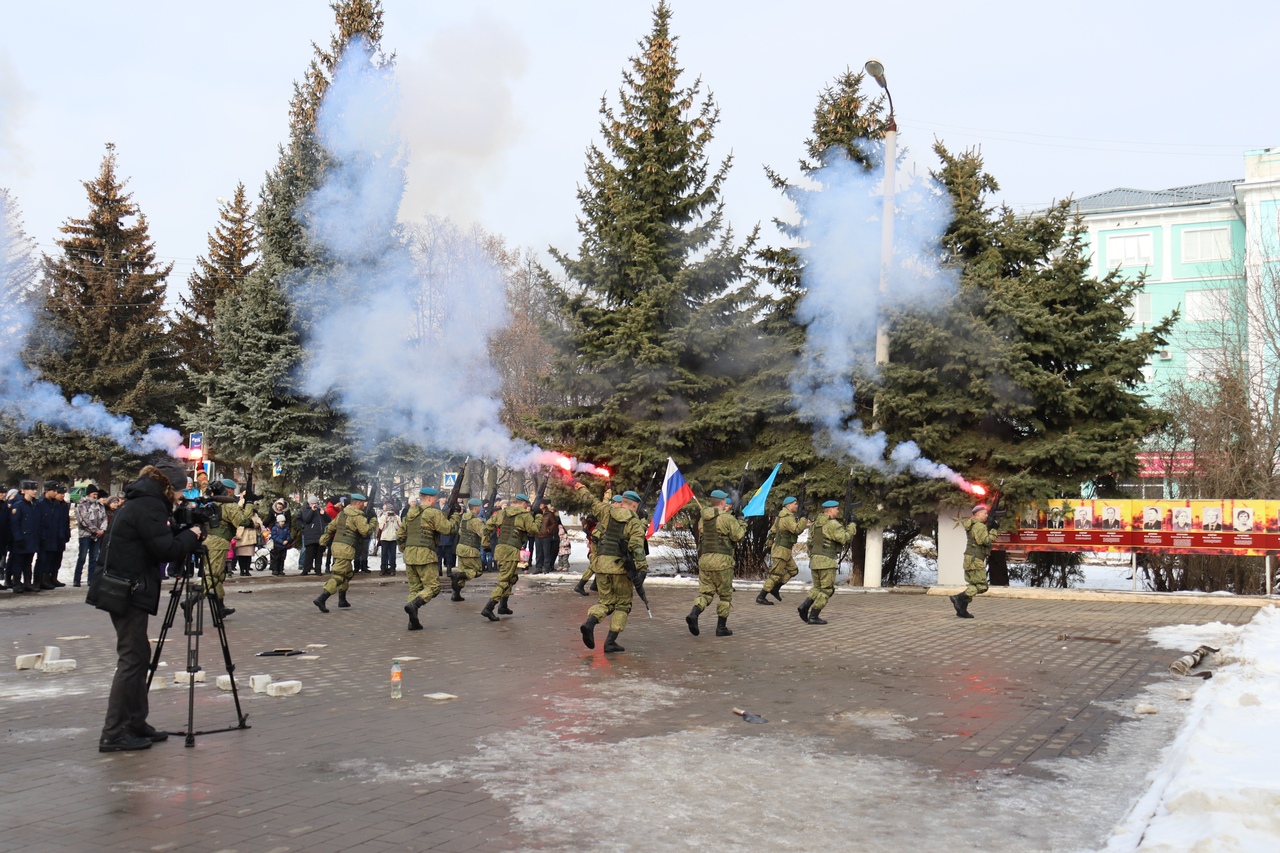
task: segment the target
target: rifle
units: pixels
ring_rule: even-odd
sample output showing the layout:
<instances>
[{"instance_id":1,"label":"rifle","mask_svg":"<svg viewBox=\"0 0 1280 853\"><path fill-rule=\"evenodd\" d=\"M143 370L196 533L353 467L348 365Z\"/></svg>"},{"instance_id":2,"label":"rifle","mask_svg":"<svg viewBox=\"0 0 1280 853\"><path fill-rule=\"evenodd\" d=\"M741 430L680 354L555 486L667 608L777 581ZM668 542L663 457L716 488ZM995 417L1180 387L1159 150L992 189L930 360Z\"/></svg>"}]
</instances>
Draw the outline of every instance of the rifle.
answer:
<instances>
[{"instance_id":1,"label":"rifle","mask_svg":"<svg viewBox=\"0 0 1280 853\"><path fill-rule=\"evenodd\" d=\"M1000 502L1002 498L1002 489L1004 482L1003 477L998 484L995 496L992 501L988 513L989 517L994 521L996 526L998 526L1003 517L1007 514L1007 510L1000 508Z\"/></svg>"},{"instance_id":2,"label":"rifle","mask_svg":"<svg viewBox=\"0 0 1280 853\"><path fill-rule=\"evenodd\" d=\"M854 468L851 467L847 481L843 517L843 522L846 527L852 522L852 512L854 508L853 495L853 484Z\"/></svg>"},{"instance_id":3,"label":"rifle","mask_svg":"<svg viewBox=\"0 0 1280 853\"><path fill-rule=\"evenodd\" d=\"M546 489L551 477L546 476L538 490L533 505L534 511L540 506L545 495ZM534 538L530 537L526 543L531 555L530 559L532 560L532 556L534 549Z\"/></svg>"},{"instance_id":4,"label":"rifle","mask_svg":"<svg viewBox=\"0 0 1280 853\"><path fill-rule=\"evenodd\" d=\"M460 509L458 502L459 496L465 477L467 465L469 462L469 456L464 459L456 477L455 482L448 497L446 504L447 518L452 518Z\"/></svg>"},{"instance_id":5,"label":"rifle","mask_svg":"<svg viewBox=\"0 0 1280 853\"><path fill-rule=\"evenodd\" d=\"M805 510L806 502L807 472L802 475L802 482L797 496L798 508L798 515L805 518L806 508Z\"/></svg>"},{"instance_id":6,"label":"rifle","mask_svg":"<svg viewBox=\"0 0 1280 853\"><path fill-rule=\"evenodd\" d=\"M734 503L733 514L737 515L741 510L745 503L744 495L746 479L749 468L749 461L744 464L744 469L739 481L737 490L734 496Z\"/></svg>"},{"instance_id":7,"label":"rifle","mask_svg":"<svg viewBox=\"0 0 1280 853\"><path fill-rule=\"evenodd\" d=\"M644 575L641 575L635 563L634 556L629 550L623 558L624 571L633 584L635 590L645 607L650 619L652 619L652 613L648 599L644 587Z\"/></svg>"}]
</instances>

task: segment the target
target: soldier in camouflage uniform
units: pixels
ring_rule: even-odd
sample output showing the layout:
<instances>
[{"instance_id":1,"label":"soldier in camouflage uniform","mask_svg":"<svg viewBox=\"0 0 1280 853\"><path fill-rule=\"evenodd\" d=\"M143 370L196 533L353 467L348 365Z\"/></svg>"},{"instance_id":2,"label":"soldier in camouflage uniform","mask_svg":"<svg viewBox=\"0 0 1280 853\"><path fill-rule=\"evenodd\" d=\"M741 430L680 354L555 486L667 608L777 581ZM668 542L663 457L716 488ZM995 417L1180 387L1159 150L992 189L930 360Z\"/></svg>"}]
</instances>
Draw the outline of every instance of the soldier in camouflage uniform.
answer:
<instances>
[{"instance_id":1,"label":"soldier in camouflage uniform","mask_svg":"<svg viewBox=\"0 0 1280 853\"><path fill-rule=\"evenodd\" d=\"M584 571L577 585L572 589L584 597L589 595L585 584L595 575L595 564L599 546L599 538L603 531L600 520L596 519L593 510L591 517L594 525L590 528L584 523L583 528L586 535L588 550L588 566ZM611 496L611 489L606 489L603 502L597 503L596 506L608 507L610 500L614 504L620 504L622 500L622 495ZM582 484L576 483L575 489L586 489ZM592 591L596 591L598 584L592 582Z\"/></svg>"},{"instance_id":2,"label":"soldier in camouflage uniform","mask_svg":"<svg viewBox=\"0 0 1280 853\"><path fill-rule=\"evenodd\" d=\"M215 505L220 509L220 522L215 526L209 526L204 544L207 549L208 563L204 579L204 587L206 595L213 591L222 617L235 612L234 608L227 608L224 603L224 592L223 585L226 577L227 555L237 527L250 524L252 519L252 510L245 507L245 501L243 495L237 503L225 503L219 502ZM221 497L236 491L238 485L232 480L224 479L211 484L209 494L214 497Z\"/></svg>"},{"instance_id":3,"label":"soldier in camouflage uniform","mask_svg":"<svg viewBox=\"0 0 1280 853\"><path fill-rule=\"evenodd\" d=\"M988 515L988 507L982 503L973 507L970 518L960 521L966 532L966 547L964 555L964 574L967 585L964 591L949 598L959 618L974 618L968 611L968 606L974 597L988 590L986 562L996 535L987 525Z\"/></svg>"},{"instance_id":4,"label":"soldier in camouflage uniform","mask_svg":"<svg viewBox=\"0 0 1280 853\"><path fill-rule=\"evenodd\" d=\"M589 609L587 619L580 627L584 644L591 649L595 648L594 627L601 621L610 616L608 632L603 650L608 653L625 651L617 642L617 637L625 628L631 611L636 583L642 585L647 569L644 526L636 515L641 499L635 491L628 491L610 501L597 502L593 511L599 521L597 528L599 534L595 567L599 591L598 602ZM634 582L627 570L628 557L634 564Z\"/></svg>"},{"instance_id":5,"label":"soldier in camouflage uniform","mask_svg":"<svg viewBox=\"0 0 1280 853\"><path fill-rule=\"evenodd\" d=\"M453 532L455 525L436 505L437 489L423 486L420 490L419 506L410 509L397 533L397 541L403 551L410 591L408 601L403 608L409 618L408 630L423 630L418 616L418 610L440 592L438 545L439 537Z\"/></svg>"},{"instance_id":6,"label":"soldier in camouflage uniform","mask_svg":"<svg viewBox=\"0 0 1280 853\"><path fill-rule=\"evenodd\" d=\"M773 565L756 599L757 604L772 605L767 596L771 594L781 602L780 590L783 585L798 574L798 569L793 556L793 549L799 537L807 527L807 519L798 516L798 499L792 496L784 498L783 507L771 529L773 544L771 551Z\"/></svg>"},{"instance_id":7,"label":"soldier in camouflage uniform","mask_svg":"<svg viewBox=\"0 0 1280 853\"><path fill-rule=\"evenodd\" d=\"M518 570L521 549L525 547L529 538L535 535L538 529L538 517L529 512L530 500L527 495L517 494L509 506L494 513L485 524L486 534L499 530L498 542L495 551L495 561L498 566L498 578L490 599L481 614L491 621L500 621L494 612L495 605L499 605L496 613L507 615L514 613L508 606L508 600L518 579Z\"/></svg>"},{"instance_id":8,"label":"soldier in camouflage uniform","mask_svg":"<svg viewBox=\"0 0 1280 853\"><path fill-rule=\"evenodd\" d=\"M798 609L801 620L807 624L822 625L828 623L818 615L834 593L835 578L839 567L839 556L842 549L856 534L857 528L855 523L845 525L838 520L840 502L828 501L822 504L824 518L819 519L811 526L808 545L813 583L806 599Z\"/></svg>"},{"instance_id":9,"label":"soldier in camouflage uniform","mask_svg":"<svg viewBox=\"0 0 1280 853\"><path fill-rule=\"evenodd\" d=\"M331 576L326 583L320 596L312 602L321 612L328 613L325 603L330 596L336 592L339 597L338 608L350 607L346 595L353 572L353 563L358 543L370 535L372 527L364 512L368 499L360 493L353 493L347 506L330 522L320 540L321 546L331 545L333 560Z\"/></svg>"},{"instance_id":10,"label":"soldier in camouflage uniform","mask_svg":"<svg viewBox=\"0 0 1280 853\"><path fill-rule=\"evenodd\" d=\"M698 538L699 562L699 595L686 619L690 633L699 636L698 616L718 595L716 636L731 636L733 632L727 626L727 619L731 610L734 557L734 543L742 540L746 532L745 524L728 511L729 497L723 490L713 490L710 495L710 507L701 509L700 530Z\"/></svg>"},{"instance_id":11,"label":"soldier in camouflage uniform","mask_svg":"<svg viewBox=\"0 0 1280 853\"><path fill-rule=\"evenodd\" d=\"M469 498L467 511L463 514L457 526L459 540L456 549L458 565L451 573L452 601L465 601L461 593L468 581L478 576L482 571L481 554L485 532L485 523L479 514L483 501L478 498Z\"/></svg>"}]
</instances>

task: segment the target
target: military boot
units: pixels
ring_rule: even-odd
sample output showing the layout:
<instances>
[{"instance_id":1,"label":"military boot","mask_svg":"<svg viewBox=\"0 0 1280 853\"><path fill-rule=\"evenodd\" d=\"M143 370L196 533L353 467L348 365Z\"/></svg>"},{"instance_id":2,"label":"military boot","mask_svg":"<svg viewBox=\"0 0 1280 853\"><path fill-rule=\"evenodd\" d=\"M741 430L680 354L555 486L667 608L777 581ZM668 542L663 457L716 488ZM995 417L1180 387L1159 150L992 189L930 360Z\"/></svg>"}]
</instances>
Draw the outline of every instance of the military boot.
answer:
<instances>
[{"instance_id":1,"label":"military boot","mask_svg":"<svg viewBox=\"0 0 1280 853\"><path fill-rule=\"evenodd\" d=\"M503 615L512 615L513 611L508 607L508 597L505 596L500 599L496 613Z\"/></svg>"},{"instance_id":2,"label":"military boot","mask_svg":"<svg viewBox=\"0 0 1280 853\"><path fill-rule=\"evenodd\" d=\"M332 594L324 590L320 595L320 596L313 600L313 604L323 613L329 613L330 611L326 608L325 604Z\"/></svg>"},{"instance_id":3,"label":"military boot","mask_svg":"<svg viewBox=\"0 0 1280 853\"><path fill-rule=\"evenodd\" d=\"M589 590L593 593L598 592L598 587L597 580L593 577Z\"/></svg>"},{"instance_id":4,"label":"military boot","mask_svg":"<svg viewBox=\"0 0 1280 853\"><path fill-rule=\"evenodd\" d=\"M820 618L821 608L816 608L811 610L807 620L807 624L814 625L823 625L828 624L826 620Z\"/></svg>"},{"instance_id":5,"label":"military boot","mask_svg":"<svg viewBox=\"0 0 1280 853\"><path fill-rule=\"evenodd\" d=\"M686 618L686 622L691 635L698 636L700 633L698 622L699 615L703 611L695 604Z\"/></svg>"},{"instance_id":6,"label":"military boot","mask_svg":"<svg viewBox=\"0 0 1280 853\"><path fill-rule=\"evenodd\" d=\"M348 601L346 595L346 591L339 591L338 594L339 599L338 608L348 608L352 606Z\"/></svg>"},{"instance_id":7,"label":"military boot","mask_svg":"<svg viewBox=\"0 0 1280 853\"><path fill-rule=\"evenodd\" d=\"M586 620L580 627L584 644L589 649L595 649L594 629L599 620L594 615L589 615ZM614 636L611 632L610 637Z\"/></svg>"},{"instance_id":8,"label":"military boot","mask_svg":"<svg viewBox=\"0 0 1280 853\"><path fill-rule=\"evenodd\" d=\"M756 604L772 606L773 602L768 599L768 591L762 587L755 600Z\"/></svg>"},{"instance_id":9,"label":"military boot","mask_svg":"<svg viewBox=\"0 0 1280 853\"><path fill-rule=\"evenodd\" d=\"M500 621L499 617L493 612L497 602L496 600L491 598L481 612L484 617L491 621Z\"/></svg>"},{"instance_id":10,"label":"military boot","mask_svg":"<svg viewBox=\"0 0 1280 853\"><path fill-rule=\"evenodd\" d=\"M968 611L968 605L971 600L966 593L962 592L954 596L951 596L950 599L954 607L959 618L975 618Z\"/></svg>"},{"instance_id":11,"label":"military boot","mask_svg":"<svg viewBox=\"0 0 1280 853\"><path fill-rule=\"evenodd\" d=\"M779 603L782 599L780 594L781 584L777 584L770 593Z\"/></svg>"},{"instance_id":12,"label":"military boot","mask_svg":"<svg viewBox=\"0 0 1280 853\"><path fill-rule=\"evenodd\" d=\"M609 631L607 635L605 644L603 648L604 652L621 652L626 650L616 642L618 634L616 631Z\"/></svg>"},{"instance_id":13,"label":"military boot","mask_svg":"<svg viewBox=\"0 0 1280 853\"><path fill-rule=\"evenodd\" d=\"M727 627L727 617L717 617L717 625L715 633L716 636L732 636L734 632Z\"/></svg>"},{"instance_id":14,"label":"military boot","mask_svg":"<svg viewBox=\"0 0 1280 853\"><path fill-rule=\"evenodd\" d=\"M422 630L423 626L418 617L418 611L425 602L419 598L415 598L413 602L407 603L403 608L409 617L408 631Z\"/></svg>"},{"instance_id":15,"label":"military boot","mask_svg":"<svg viewBox=\"0 0 1280 853\"><path fill-rule=\"evenodd\" d=\"M586 579L580 579L573 589L573 591L585 597L589 595L586 589Z\"/></svg>"},{"instance_id":16,"label":"military boot","mask_svg":"<svg viewBox=\"0 0 1280 853\"><path fill-rule=\"evenodd\" d=\"M464 597L461 595L462 585L462 576L459 574L453 576L451 579L452 594L451 601L465 601Z\"/></svg>"},{"instance_id":17,"label":"military boot","mask_svg":"<svg viewBox=\"0 0 1280 853\"><path fill-rule=\"evenodd\" d=\"M216 599L216 605L219 610L219 614L222 619L236 612L234 608L226 607L224 603L221 599Z\"/></svg>"},{"instance_id":18,"label":"military boot","mask_svg":"<svg viewBox=\"0 0 1280 853\"><path fill-rule=\"evenodd\" d=\"M806 598L802 604L797 609L801 621L807 623L809 619L809 611L813 604L812 598Z\"/></svg>"}]
</instances>

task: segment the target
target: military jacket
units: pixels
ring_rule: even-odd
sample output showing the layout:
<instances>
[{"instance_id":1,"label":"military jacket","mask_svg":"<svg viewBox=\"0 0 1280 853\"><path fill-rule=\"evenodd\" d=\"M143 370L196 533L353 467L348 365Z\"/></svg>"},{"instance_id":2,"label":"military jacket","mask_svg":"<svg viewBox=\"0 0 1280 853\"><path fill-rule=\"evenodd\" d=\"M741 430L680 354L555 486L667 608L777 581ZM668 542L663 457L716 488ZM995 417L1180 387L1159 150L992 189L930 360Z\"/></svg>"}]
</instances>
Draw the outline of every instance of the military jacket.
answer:
<instances>
[{"instance_id":1,"label":"military jacket","mask_svg":"<svg viewBox=\"0 0 1280 853\"><path fill-rule=\"evenodd\" d=\"M500 530L498 542L494 552L495 559L502 560L519 559L521 549L529 538L536 535L538 528L538 518L523 507L509 507L494 513L485 524L485 530L488 534L495 530Z\"/></svg>"},{"instance_id":2,"label":"military jacket","mask_svg":"<svg viewBox=\"0 0 1280 853\"><path fill-rule=\"evenodd\" d=\"M480 557L485 535L485 522L475 513L469 510L461 516L458 525L459 540L456 549L457 555L461 557Z\"/></svg>"},{"instance_id":3,"label":"military jacket","mask_svg":"<svg viewBox=\"0 0 1280 853\"><path fill-rule=\"evenodd\" d=\"M242 507L237 503L221 503L217 505L221 511L221 521L219 525L209 530L205 541L211 560L219 558L225 559L227 551L238 527L252 525L253 507Z\"/></svg>"},{"instance_id":4,"label":"military jacket","mask_svg":"<svg viewBox=\"0 0 1280 853\"><path fill-rule=\"evenodd\" d=\"M353 560L356 556L356 548L359 540L370 535L373 527L362 511L352 506L348 506L330 522L320 540L322 547L332 543L332 553L335 559Z\"/></svg>"},{"instance_id":5,"label":"military jacket","mask_svg":"<svg viewBox=\"0 0 1280 853\"><path fill-rule=\"evenodd\" d=\"M600 520L594 532L597 540L594 570L600 574L625 574L626 554L630 554L639 572L647 572L647 559L645 551L645 528L635 513L617 505L598 504L592 513Z\"/></svg>"},{"instance_id":6,"label":"military jacket","mask_svg":"<svg viewBox=\"0 0 1280 853\"><path fill-rule=\"evenodd\" d=\"M699 569L714 570L732 569L734 565L733 543L741 541L746 531L745 524L730 513L713 507L706 507L702 509L699 543Z\"/></svg>"},{"instance_id":7,"label":"military jacket","mask_svg":"<svg viewBox=\"0 0 1280 853\"><path fill-rule=\"evenodd\" d=\"M402 546L406 565L422 566L436 562L438 541L440 536L452 533L455 528L455 522L449 519L444 512L433 505L425 507L411 507L397 533L397 541Z\"/></svg>"},{"instance_id":8,"label":"military jacket","mask_svg":"<svg viewBox=\"0 0 1280 853\"><path fill-rule=\"evenodd\" d=\"M962 519L961 523L966 532L966 542L965 559L973 558L984 563L992 550L992 544L995 539L995 533L984 523L972 518Z\"/></svg>"},{"instance_id":9,"label":"military jacket","mask_svg":"<svg viewBox=\"0 0 1280 853\"><path fill-rule=\"evenodd\" d=\"M774 558L787 559L792 557L792 551L799 537L809 525L807 519L798 517L792 512L784 507L775 520L771 532L773 536L774 543L771 554Z\"/></svg>"},{"instance_id":10,"label":"military jacket","mask_svg":"<svg viewBox=\"0 0 1280 853\"><path fill-rule=\"evenodd\" d=\"M835 569L839 567L839 547L846 544L856 535L857 527L855 523L845 525L837 519L824 517L814 521L810 534L810 569ZM830 548L833 543L836 547Z\"/></svg>"}]
</instances>

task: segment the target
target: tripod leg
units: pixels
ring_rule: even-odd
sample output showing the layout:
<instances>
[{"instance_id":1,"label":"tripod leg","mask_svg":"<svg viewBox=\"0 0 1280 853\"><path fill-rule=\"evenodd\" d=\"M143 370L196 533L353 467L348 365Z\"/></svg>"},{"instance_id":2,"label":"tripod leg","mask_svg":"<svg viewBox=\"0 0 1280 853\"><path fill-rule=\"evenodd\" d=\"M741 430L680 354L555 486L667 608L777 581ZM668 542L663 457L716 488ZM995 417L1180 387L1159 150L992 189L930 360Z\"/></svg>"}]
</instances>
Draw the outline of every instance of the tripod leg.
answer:
<instances>
[{"instance_id":1,"label":"tripod leg","mask_svg":"<svg viewBox=\"0 0 1280 853\"><path fill-rule=\"evenodd\" d=\"M170 598L152 656L147 677L147 689L149 690L158 667L162 650L169 630L172 626L183 594L183 588L186 578L180 574L175 580L170 593Z\"/></svg>"},{"instance_id":2,"label":"tripod leg","mask_svg":"<svg viewBox=\"0 0 1280 853\"><path fill-rule=\"evenodd\" d=\"M216 623L222 652L227 673L231 680L231 689L238 719L238 728L244 729L251 728L247 723L247 715L243 712L239 700L234 672L236 668L231 656L224 623L219 619Z\"/></svg>"}]
</instances>

